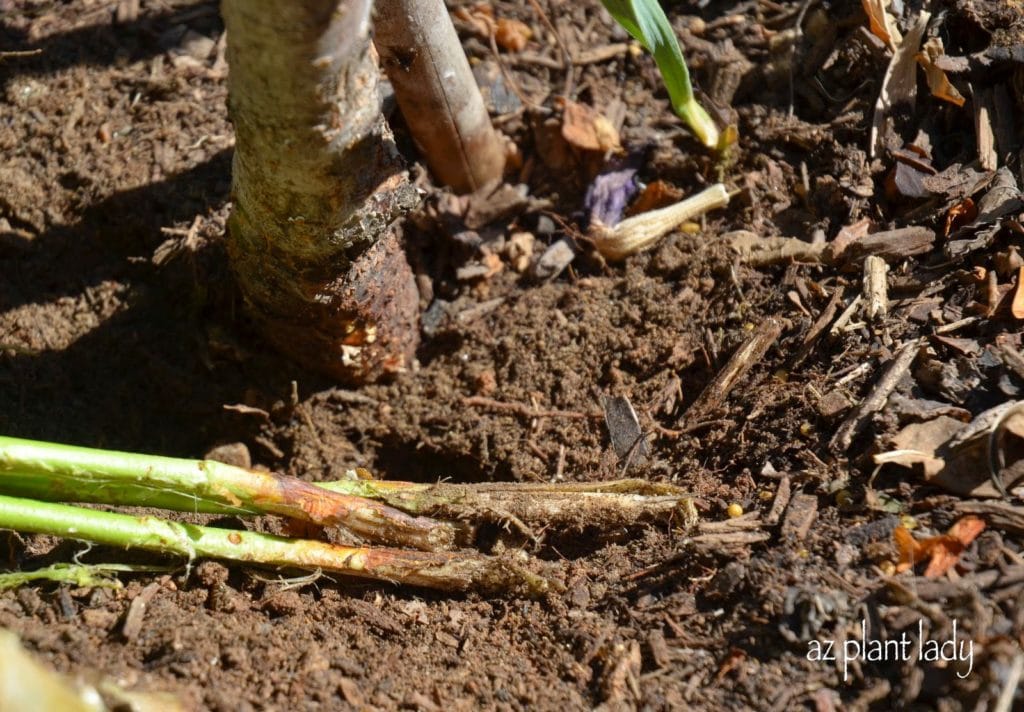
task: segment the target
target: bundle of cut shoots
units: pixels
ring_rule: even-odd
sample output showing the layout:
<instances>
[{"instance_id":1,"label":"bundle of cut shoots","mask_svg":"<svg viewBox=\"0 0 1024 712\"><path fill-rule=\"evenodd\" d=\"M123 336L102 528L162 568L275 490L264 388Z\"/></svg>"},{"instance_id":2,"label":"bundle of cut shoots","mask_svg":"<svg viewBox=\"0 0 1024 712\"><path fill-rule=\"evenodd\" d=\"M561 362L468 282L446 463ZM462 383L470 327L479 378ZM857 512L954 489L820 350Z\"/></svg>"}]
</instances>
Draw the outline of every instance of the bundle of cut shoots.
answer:
<instances>
[{"instance_id":1,"label":"bundle of cut shoots","mask_svg":"<svg viewBox=\"0 0 1024 712\"><path fill-rule=\"evenodd\" d=\"M528 540L549 528L619 530L645 521L660 520L690 523L696 518L692 501L678 487L635 479L593 484L535 484L531 483L435 484L374 480L363 469L338 482L310 483L294 477L206 460L185 459L101 450L0 436L0 528L59 536L116 547L135 548L182 557L188 564L202 557L287 569L318 571L451 591L470 590L540 595L558 584L544 575L542 565L519 548L488 556L470 548L480 523L496 523ZM322 527L337 527L349 545L192 524L169 519L76 506L68 502L242 516L276 515Z\"/></svg>"}]
</instances>

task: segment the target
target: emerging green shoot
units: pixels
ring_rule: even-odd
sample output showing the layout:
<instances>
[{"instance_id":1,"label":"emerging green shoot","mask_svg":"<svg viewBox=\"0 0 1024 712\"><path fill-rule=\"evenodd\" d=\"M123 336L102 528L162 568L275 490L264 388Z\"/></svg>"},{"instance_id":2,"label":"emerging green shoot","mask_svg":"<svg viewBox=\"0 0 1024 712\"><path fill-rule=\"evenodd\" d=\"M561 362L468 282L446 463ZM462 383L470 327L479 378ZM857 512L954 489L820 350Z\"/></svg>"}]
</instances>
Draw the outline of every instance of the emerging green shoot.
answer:
<instances>
[{"instance_id":1,"label":"emerging green shoot","mask_svg":"<svg viewBox=\"0 0 1024 712\"><path fill-rule=\"evenodd\" d=\"M688 70L676 37L666 16L657 0L602 0L603 4L615 20L648 51L653 55L669 94L673 109L686 123L702 143L709 148L718 150L720 143L719 131L713 120L695 99Z\"/></svg>"}]
</instances>

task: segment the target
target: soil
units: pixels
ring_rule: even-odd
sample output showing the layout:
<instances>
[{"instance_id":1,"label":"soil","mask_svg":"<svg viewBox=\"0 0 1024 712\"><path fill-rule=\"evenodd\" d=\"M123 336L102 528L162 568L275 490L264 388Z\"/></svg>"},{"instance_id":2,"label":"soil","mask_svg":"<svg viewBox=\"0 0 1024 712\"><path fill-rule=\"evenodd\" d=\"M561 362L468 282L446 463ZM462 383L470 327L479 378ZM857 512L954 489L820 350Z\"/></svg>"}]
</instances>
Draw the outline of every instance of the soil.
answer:
<instances>
[{"instance_id":1,"label":"soil","mask_svg":"<svg viewBox=\"0 0 1024 712\"><path fill-rule=\"evenodd\" d=\"M184 575L126 575L120 591L33 585L0 594L0 624L18 633L26 647L60 672L108 676L133 689L169 691L188 709L790 709L975 709L991 705L1020 675L1022 529L994 521L941 578L891 570L899 557L891 532L911 514L920 533L945 533L963 500L892 464L879 470L871 458L901 426L943 408L966 420L1018 394L1024 373L992 357L994 345L1020 346L1012 301L1021 208L1008 210L985 246L951 257L940 240L920 252L889 255L890 312L833 333L813 329L837 289L846 288L840 311L861 289L863 259L747 264L723 236L734 231L832 241L865 218L874 232L914 225L944 237L948 212L966 196L916 197L891 177L908 145L927 146L928 175L979 164L974 105L983 97L1021 111L1022 14L1018 5L948 0L933 8L933 29L950 57L993 58L984 68L951 75L959 88L975 87L964 108L931 96L920 72L916 108L896 107L884 150L871 158L869 131L890 51L870 33L860 2L718 2L674 4L668 9L698 84L741 138L724 160L713 159L674 118L651 58L619 45L628 39L596 2L539 3L560 33L556 43L530 1L493 2L495 17L522 19L535 33L524 51L496 56L466 20L456 23L500 127L518 147L531 202L485 226L452 225L449 196L419 171L425 207L404 226L424 297L423 341L415 367L391 382L348 390L300 369L268 350L246 320L222 247L229 197L233 136L225 105L227 70L216 3L0 0L0 48L25 52L0 56L0 433L113 449L193 457L240 442L256 465L321 482L363 466L380 478L422 481L602 481L624 476L676 483L692 492L704 522L726 521L731 503L757 514L762 539L695 539L669 523L613 532L550 532L532 553L549 562L566 588L540 600L440 593L332 579L284 582L273 572L206 562ZM731 204L620 264L605 264L582 236L584 195L601 157L545 143L567 97L607 115L640 165L640 177L692 194L721 178L734 192ZM954 619L975 644L971 674L943 661L879 660L850 664L808 659L811 640L863 639L862 619L894 638L926 621L938 639ZM770 317L781 319L782 334L706 414L689 410L737 350ZM878 413L868 413L845 448L832 441L907 343L924 337L917 363ZM616 456L601 411L604 395L627 396L649 438L648 457ZM4 567L28 569L71 558L82 545L11 533L4 537ZM508 247L518 231L531 234L534 258L566 235L580 253L564 273L541 280ZM1019 123L996 110L997 162L1022 182ZM154 582L142 627L126 637L123 622L130 603ZM415 163L412 142L394 113L399 143ZM996 305L978 268L998 272ZM85 559L124 561L128 554L95 549ZM976 318L939 339L935 329L972 315ZM561 52L590 59L566 73ZM911 2L900 19L905 34L920 5ZM223 519L221 526L279 526Z\"/></svg>"}]
</instances>

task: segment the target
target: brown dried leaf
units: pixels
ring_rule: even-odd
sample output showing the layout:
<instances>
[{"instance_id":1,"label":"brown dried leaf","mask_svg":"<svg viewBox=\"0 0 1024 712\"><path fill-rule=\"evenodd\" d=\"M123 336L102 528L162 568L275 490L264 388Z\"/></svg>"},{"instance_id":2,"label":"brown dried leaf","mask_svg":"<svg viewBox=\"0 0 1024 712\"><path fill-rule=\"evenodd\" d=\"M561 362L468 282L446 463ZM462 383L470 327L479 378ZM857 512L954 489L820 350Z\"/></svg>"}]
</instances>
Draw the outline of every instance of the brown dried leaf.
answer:
<instances>
[{"instance_id":1,"label":"brown dried leaf","mask_svg":"<svg viewBox=\"0 0 1024 712\"><path fill-rule=\"evenodd\" d=\"M483 39L489 39L491 35L495 33L496 29L496 23L494 19L493 9L486 3L478 3L471 7L461 7L453 11L454 17L469 24L476 33Z\"/></svg>"},{"instance_id":2,"label":"brown dried leaf","mask_svg":"<svg viewBox=\"0 0 1024 712\"><path fill-rule=\"evenodd\" d=\"M894 530L893 535L899 554L898 572L909 570L919 562L929 559L929 563L924 573L925 577L934 578L943 575L957 563L962 554L970 544L986 527L985 522L977 516L967 515L956 522L946 534L919 540L915 539L906 528L899 526Z\"/></svg>"},{"instance_id":3,"label":"brown dried leaf","mask_svg":"<svg viewBox=\"0 0 1024 712\"><path fill-rule=\"evenodd\" d=\"M586 151L604 152L610 150L620 150L621 146L618 133L608 119L590 107L570 100L564 100L563 107L562 135L566 142L578 149Z\"/></svg>"},{"instance_id":4,"label":"brown dried leaf","mask_svg":"<svg viewBox=\"0 0 1024 712\"><path fill-rule=\"evenodd\" d=\"M498 46L507 51L514 52L519 52L524 49L528 41L532 36L532 30L528 25L518 20L502 18L498 20L495 32L495 40Z\"/></svg>"},{"instance_id":5,"label":"brown dried leaf","mask_svg":"<svg viewBox=\"0 0 1024 712\"><path fill-rule=\"evenodd\" d=\"M882 87L875 105L871 129L870 149L872 157L880 155L884 147L883 142L887 127L891 130L893 107L902 106L912 110L915 102L917 82L915 58L919 49L930 16L929 12L922 11L915 20L906 38L896 45L882 82ZM865 4L873 0L864 0Z\"/></svg>"},{"instance_id":6,"label":"brown dried leaf","mask_svg":"<svg viewBox=\"0 0 1024 712\"><path fill-rule=\"evenodd\" d=\"M887 44L889 48L895 51L902 41L901 35L892 16L887 11L891 0L862 0L862 6L868 17L871 32Z\"/></svg>"},{"instance_id":7,"label":"brown dried leaf","mask_svg":"<svg viewBox=\"0 0 1024 712\"><path fill-rule=\"evenodd\" d=\"M940 38L934 37L925 42L922 47L922 51L917 54L917 60L925 70L927 82L932 95L954 104L959 107L964 105L965 99L949 80L947 74L935 63L939 58L944 56L944 48Z\"/></svg>"},{"instance_id":8,"label":"brown dried leaf","mask_svg":"<svg viewBox=\"0 0 1024 712\"><path fill-rule=\"evenodd\" d=\"M920 555L921 549L920 545L906 528L902 526L897 526L893 532L893 537L897 548L899 560L896 569L897 573L901 573L910 569L920 560L924 557Z\"/></svg>"},{"instance_id":9,"label":"brown dried leaf","mask_svg":"<svg viewBox=\"0 0 1024 712\"><path fill-rule=\"evenodd\" d=\"M662 180L655 180L648 184L626 211L627 216L635 215L670 205L682 199L683 193L680 189Z\"/></svg>"},{"instance_id":10,"label":"brown dried leaf","mask_svg":"<svg viewBox=\"0 0 1024 712\"><path fill-rule=\"evenodd\" d=\"M1024 266L1019 268L1017 283L1015 287L1015 291L1011 306L1011 312L1015 319L1024 319Z\"/></svg>"},{"instance_id":11,"label":"brown dried leaf","mask_svg":"<svg viewBox=\"0 0 1024 712\"><path fill-rule=\"evenodd\" d=\"M944 231L944 236L948 237L951 232L966 224L973 222L977 218L978 210L972 198L967 198L951 207L947 213Z\"/></svg>"}]
</instances>

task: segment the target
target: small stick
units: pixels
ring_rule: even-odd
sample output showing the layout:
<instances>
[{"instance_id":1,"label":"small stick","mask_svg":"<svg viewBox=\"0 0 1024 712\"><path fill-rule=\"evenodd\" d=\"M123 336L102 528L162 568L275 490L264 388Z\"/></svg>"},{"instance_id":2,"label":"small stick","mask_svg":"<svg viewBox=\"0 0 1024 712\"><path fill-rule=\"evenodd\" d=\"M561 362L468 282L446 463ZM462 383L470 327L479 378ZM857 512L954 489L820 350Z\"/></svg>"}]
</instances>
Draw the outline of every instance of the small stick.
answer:
<instances>
[{"instance_id":1,"label":"small stick","mask_svg":"<svg viewBox=\"0 0 1024 712\"><path fill-rule=\"evenodd\" d=\"M745 375L754 364L758 362L781 335L783 327L781 320L770 317L757 326L748 339L740 346L714 379L708 384L697 399L683 415L683 422L692 422L719 407L739 380Z\"/></svg>"},{"instance_id":2,"label":"small stick","mask_svg":"<svg viewBox=\"0 0 1024 712\"><path fill-rule=\"evenodd\" d=\"M564 66L563 67L566 72L565 83L563 90L563 96L567 99L571 99L574 86L574 80L573 57L566 44L560 32L554 25L536 0L527 0L538 15L541 21L554 37L562 53Z\"/></svg>"},{"instance_id":3,"label":"small stick","mask_svg":"<svg viewBox=\"0 0 1024 712\"><path fill-rule=\"evenodd\" d=\"M185 557L190 562L199 557L326 572L450 591L473 589L488 591L524 590L528 594L542 594L551 583L509 560L474 554L426 552L383 548L345 547L312 540L291 539L254 532L232 530L178 523L153 517L140 517L0 495L0 528L72 538L105 545L140 549Z\"/></svg>"},{"instance_id":4,"label":"small stick","mask_svg":"<svg viewBox=\"0 0 1024 712\"><path fill-rule=\"evenodd\" d=\"M888 264L880 257L872 255L865 258L863 270L863 295L866 302L866 316L871 321L877 321L883 319L887 315L889 304L887 286Z\"/></svg>"},{"instance_id":5,"label":"small stick","mask_svg":"<svg viewBox=\"0 0 1024 712\"><path fill-rule=\"evenodd\" d=\"M882 408L904 374L908 371L916 356L921 342L917 338L904 344L890 362L887 369L858 409L843 422L830 442L830 448L836 452L846 451L853 439L863 428L872 414Z\"/></svg>"},{"instance_id":6,"label":"small stick","mask_svg":"<svg viewBox=\"0 0 1024 712\"><path fill-rule=\"evenodd\" d=\"M491 410L510 412L528 419L546 417L574 419L603 419L605 415L601 412L587 413L580 411L541 409L532 408L526 404L515 402L504 402L481 396L471 396L462 399L463 405L483 408Z\"/></svg>"},{"instance_id":7,"label":"small stick","mask_svg":"<svg viewBox=\"0 0 1024 712\"><path fill-rule=\"evenodd\" d=\"M482 483L465 485L449 483L426 484L372 480L349 480L321 483L321 487L379 499L396 508L415 514L462 520L471 519L508 519L523 523L528 528L598 529L607 531L652 521L661 521L681 515L683 522L694 522L697 517L690 494L678 486L635 479L626 479L597 483Z\"/></svg>"},{"instance_id":8,"label":"small stick","mask_svg":"<svg viewBox=\"0 0 1024 712\"><path fill-rule=\"evenodd\" d=\"M432 172L443 183L460 192L472 191L501 178L505 164L505 151L502 141L492 125L481 95L443 0L377 0L374 41L404 117Z\"/></svg>"},{"instance_id":9,"label":"small stick","mask_svg":"<svg viewBox=\"0 0 1024 712\"><path fill-rule=\"evenodd\" d=\"M812 326L805 337L801 346L792 360L790 368L794 368L803 362L813 349L815 345L837 312L845 290L843 286L839 285L834 290L830 300L821 314Z\"/></svg>"},{"instance_id":10,"label":"small stick","mask_svg":"<svg viewBox=\"0 0 1024 712\"><path fill-rule=\"evenodd\" d=\"M993 712L1010 712L1013 708L1013 703L1024 669L1024 654L1019 652L1014 658L997 701L993 708Z\"/></svg>"},{"instance_id":11,"label":"small stick","mask_svg":"<svg viewBox=\"0 0 1024 712\"><path fill-rule=\"evenodd\" d=\"M862 302L863 297L858 294L834 323L829 332L831 336L835 336L839 335L850 321L853 315L859 307Z\"/></svg>"},{"instance_id":12,"label":"small stick","mask_svg":"<svg viewBox=\"0 0 1024 712\"><path fill-rule=\"evenodd\" d=\"M969 316L958 320L935 328L934 333L938 335L954 332L966 326L969 326L978 322L981 321L981 317L975 316Z\"/></svg>"}]
</instances>

